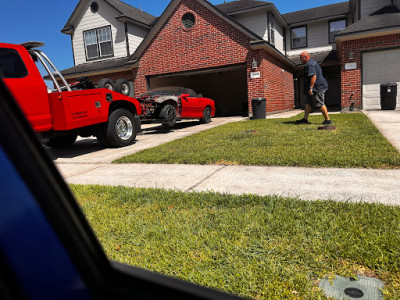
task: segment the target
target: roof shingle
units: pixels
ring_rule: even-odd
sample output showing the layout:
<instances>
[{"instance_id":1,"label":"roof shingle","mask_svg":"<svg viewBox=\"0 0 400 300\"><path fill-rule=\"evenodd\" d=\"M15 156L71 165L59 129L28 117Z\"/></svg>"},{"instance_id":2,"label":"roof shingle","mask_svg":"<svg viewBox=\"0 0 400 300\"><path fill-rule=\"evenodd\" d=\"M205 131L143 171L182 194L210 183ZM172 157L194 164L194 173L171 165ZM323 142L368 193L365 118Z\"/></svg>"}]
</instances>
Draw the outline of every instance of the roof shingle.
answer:
<instances>
[{"instance_id":1,"label":"roof shingle","mask_svg":"<svg viewBox=\"0 0 400 300\"><path fill-rule=\"evenodd\" d=\"M248 0L238 0L230 2L229 2L217 5L215 5L219 10L227 14L229 14L233 13L250 9L258 8L271 5L272 3L264 1Z\"/></svg>"},{"instance_id":2,"label":"roof shingle","mask_svg":"<svg viewBox=\"0 0 400 300\"><path fill-rule=\"evenodd\" d=\"M328 17L332 17L347 14L349 13L349 2L348 1L344 2L334 4L318 7L305 10L298 11L290 13L284 14L282 16L288 25L316 20Z\"/></svg>"},{"instance_id":3,"label":"roof shingle","mask_svg":"<svg viewBox=\"0 0 400 300\"><path fill-rule=\"evenodd\" d=\"M380 30L388 28L400 27L400 12L396 13L385 14L375 15L371 15L355 23L343 30L338 33L337 36L349 35L350 34L360 33L368 31Z\"/></svg>"}]
</instances>

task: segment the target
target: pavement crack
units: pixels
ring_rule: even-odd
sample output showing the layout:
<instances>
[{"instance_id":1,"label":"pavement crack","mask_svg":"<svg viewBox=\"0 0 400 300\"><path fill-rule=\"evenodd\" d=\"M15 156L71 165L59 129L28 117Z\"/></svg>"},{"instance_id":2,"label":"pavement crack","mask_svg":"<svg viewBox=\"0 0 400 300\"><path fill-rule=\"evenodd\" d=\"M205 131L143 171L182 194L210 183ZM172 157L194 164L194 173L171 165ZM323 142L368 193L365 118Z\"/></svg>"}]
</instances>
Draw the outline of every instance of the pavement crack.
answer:
<instances>
[{"instance_id":1,"label":"pavement crack","mask_svg":"<svg viewBox=\"0 0 400 300\"><path fill-rule=\"evenodd\" d=\"M189 192L191 191L204 182L210 178L218 172L227 167L226 165L225 165L221 167L216 170L209 175L204 178L200 181L187 189L186 191L185 189L185 192Z\"/></svg>"},{"instance_id":2,"label":"pavement crack","mask_svg":"<svg viewBox=\"0 0 400 300\"><path fill-rule=\"evenodd\" d=\"M87 169L77 172L65 176L65 179L70 178L84 174L84 173L92 171L106 165L107 164L100 164L93 167L94 168Z\"/></svg>"}]
</instances>

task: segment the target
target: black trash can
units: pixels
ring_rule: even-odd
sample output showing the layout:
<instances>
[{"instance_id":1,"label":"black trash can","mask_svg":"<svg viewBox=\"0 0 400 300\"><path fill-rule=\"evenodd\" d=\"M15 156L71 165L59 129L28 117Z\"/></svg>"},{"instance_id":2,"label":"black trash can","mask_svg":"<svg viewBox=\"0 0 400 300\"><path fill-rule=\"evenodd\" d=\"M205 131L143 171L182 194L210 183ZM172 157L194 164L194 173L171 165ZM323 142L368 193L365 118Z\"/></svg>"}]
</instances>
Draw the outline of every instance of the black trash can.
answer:
<instances>
[{"instance_id":1,"label":"black trash can","mask_svg":"<svg viewBox=\"0 0 400 300\"><path fill-rule=\"evenodd\" d=\"M266 117L266 98L253 98L252 101L253 119L265 119Z\"/></svg>"},{"instance_id":2,"label":"black trash can","mask_svg":"<svg viewBox=\"0 0 400 300\"><path fill-rule=\"evenodd\" d=\"M397 95L397 83L386 83L380 85L381 109L384 110L392 110L396 109Z\"/></svg>"}]
</instances>

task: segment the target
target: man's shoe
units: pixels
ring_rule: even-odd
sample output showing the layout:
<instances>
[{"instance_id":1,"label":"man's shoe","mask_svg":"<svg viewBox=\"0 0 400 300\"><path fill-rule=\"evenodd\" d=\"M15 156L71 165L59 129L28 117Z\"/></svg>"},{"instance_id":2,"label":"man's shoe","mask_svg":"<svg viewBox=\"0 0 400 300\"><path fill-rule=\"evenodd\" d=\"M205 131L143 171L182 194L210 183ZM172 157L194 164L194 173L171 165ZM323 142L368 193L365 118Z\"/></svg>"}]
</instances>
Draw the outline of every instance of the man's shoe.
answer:
<instances>
[{"instance_id":1,"label":"man's shoe","mask_svg":"<svg viewBox=\"0 0 400 300\"><path fill-rule=\"evenodd\" d=\"M332 121L330 120L326 120L321 124L324 125L328 125L332 124Z\"/></svg>"},{"instance_id":2,"label":"man's shoe","mask_svg":"<svg viewBox=\"0 0 400 300\"><path fill-rule=\"evenodd\" d=\"M311 124L307 119L303 118L304 119L298 120L297 119L296 124Z\"/></svg>"}]
</instances>

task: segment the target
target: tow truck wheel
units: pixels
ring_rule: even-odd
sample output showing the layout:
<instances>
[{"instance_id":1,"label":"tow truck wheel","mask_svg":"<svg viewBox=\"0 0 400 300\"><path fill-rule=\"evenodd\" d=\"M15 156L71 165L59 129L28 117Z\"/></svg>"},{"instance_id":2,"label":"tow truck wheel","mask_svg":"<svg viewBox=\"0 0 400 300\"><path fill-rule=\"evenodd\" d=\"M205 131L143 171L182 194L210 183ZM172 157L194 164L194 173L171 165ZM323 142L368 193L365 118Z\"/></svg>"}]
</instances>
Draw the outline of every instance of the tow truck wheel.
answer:
<instances>
[{"instance_id":1,"label":"tow truck wheel","mask_svg":"<svg viewBox=\"0 0 400 300\"><path fill-rule=\"evenodd\" d=\"M55 148L66 147L70 146L75 142L77 138L77 134L70 134L66 135L57 137L50 138L45 144L46 146Z\"/></svg>"},{"instance_id":2,"label":"tow truck wheel","mask_svg":"<svg viewBox=\"0 0 400 300\"><path fill-rule=\"evenodd\" d=\"M161 110L159 115L160 119L163 119L162 124L164 126L169 127L173 127L176 123L177 119L177 115L175 107L173 105L167 104Z\"/></svg>"},{"instance_id":3,"label":"tow truck wheel","mask_svg":"<svg viewBox=\"0 0 400 300\"><path fill-rule=\"evenodd\" d=\"M115 91L127 96L129 96L131 89L128 81L124 79L118 79L115 84Z\"/></svg>"},{"instance_id":4,"label":"tow truck wheel","mask_svg":"<svg viewBox=\"0 0 400 300\"><path fill-rule=\"evenodd\" d=\"M136 120L133 114L129 111L125 109L117 109L110 114L108 123L105 124L98 129L96 136L101 144L108 147L122 147L130 145L134 143L136 137L137 131Z\"/></svg>"},{"instance_id":5,"label":"tow truck wheel","mask_svg":"<svg viewBox=\"0 0 400 300\"><path fill-rule=\"evenodd\" d=\"M111 91L113 91L115 90L115 86L112 80L107 78L103 78L101 79L100 79L97 85L98 88L105 88Z\"/></svg>"},{"instance_id":6,"label":"tow truck wheel","mask_svg":"<svg viewBox=\"0 0 400 300\"><path fill-rule=\"evenodd\" d=\"M200 122L203 123L210 123L211 121L211 108L208 106L204 109L203 114L203 118L200 119Z\"/></svg>"}]
</instances>

